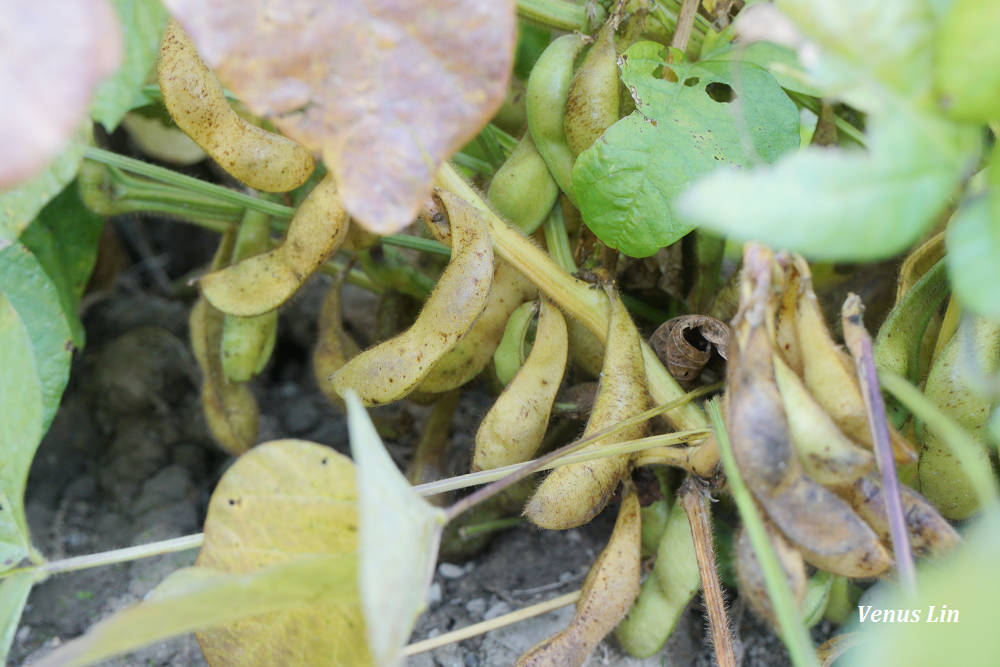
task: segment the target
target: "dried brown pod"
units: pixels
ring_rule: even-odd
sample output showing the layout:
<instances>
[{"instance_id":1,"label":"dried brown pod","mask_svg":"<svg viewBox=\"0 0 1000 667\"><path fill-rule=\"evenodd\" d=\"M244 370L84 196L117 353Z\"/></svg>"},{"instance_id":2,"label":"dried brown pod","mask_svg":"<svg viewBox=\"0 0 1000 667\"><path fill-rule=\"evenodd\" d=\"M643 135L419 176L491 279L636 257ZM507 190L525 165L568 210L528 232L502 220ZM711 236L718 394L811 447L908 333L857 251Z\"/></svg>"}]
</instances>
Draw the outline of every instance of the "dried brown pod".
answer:
<instances>
[{"instance_id":1,"label":"dried brown pod","mask_svg":"<svg viewBox=\"0 0 1000 667\"><path fill-rule=\"evenodd\" d=\"M669 320L660 325L650 338L649 343L675 379L682 383L690 383L696 380L715 352L723 359L728 359L728 350L731 333L728 325L722 321L706 315L683 315Z\"/></svg>"},{"instance_id":2,"label":"dried brown pod","mask_svg":"<svg viewBox=\"0 0 1000 667\"><path fill-rule=\"evenodd\" d=\"M947 554L957 546L961 539L958 533L938 512L930 502L912 488L901 484L900 493L904 516L912 550L915 556L922 557L928 556L935 557ZM854 509L876 532L885 541L889 541L889 521L882 486L876 473L868 473L849 486L839 490L840 495L850 502Z\"/></svg>"},{"instance_id":3,"label":"dried brown pod","mask_svg":"<svg viewBox=\"0 0 1000 667\"><path fill-rule=\"evenodd\" d=\"M757 614L770 622L773 627L778 628L776 615L768 593L763 572L745 529L741 526L734 541L734 564L739 584L740 597L745 599ZM805 564L801 555L781 534L771 523L765 522L769 542L774 549L797 606L801 606L805 598L807 587Z\"/></svg>"}]
</instances>

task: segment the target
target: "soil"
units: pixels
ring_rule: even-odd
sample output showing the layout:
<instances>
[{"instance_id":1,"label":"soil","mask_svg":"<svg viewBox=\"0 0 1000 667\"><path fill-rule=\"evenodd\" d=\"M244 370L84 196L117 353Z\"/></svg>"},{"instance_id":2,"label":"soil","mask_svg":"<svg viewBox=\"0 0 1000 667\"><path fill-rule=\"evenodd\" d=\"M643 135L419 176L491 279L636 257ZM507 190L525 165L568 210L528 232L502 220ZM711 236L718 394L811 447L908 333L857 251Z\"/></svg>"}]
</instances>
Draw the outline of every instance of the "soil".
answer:
<instances>
[{"instance_id":1,"label":"soil","mask_svg":"<svg viewBox=\"0 0 1000 667\"><path fill-rule=\"evenodd\" d=\"M91 296L85 315L88 343L75 360L69 388L54 423L36 455L27 491L27 511L35 545L49 559L100 552L199 532L213 487L231 461L210 439L199 405L198 374L187 345L186 321L193 294L180 279L209 258L212 236L174 224L115 221L128 253L146 258L120 274L112 289ZM613 508L582 529L547 533L523 524L499 534L484 551L463 563L440 563L432 588L429 610L418 620L414 641L460 628L579 588L591 563L606 541L614 521ZM12 647L11 664L28 664L102 619L140 600L169 573L192 563L197 552L190 551L54 576L33 589ZM343 418L316 389L308 363L315 334L315 318L329 278L317 277L282 311L281 330L273 361L254 387L262 409L259 440L287 437L305 438L347 451L347 429ZM573 614L570 606L533 619L410 658L408 664L419 666L507 666L538 641L564 628ZM625 656L611 639L600 644L587 665L714 665L699 599L683 616L673 636L659 655L641 661ZM744 665L780 665L788 663L781 641L735 600L729 607L740 656ZM408 457L429 408L404 403L375 413L390 452L401 464ZM453 426L451 446L457 469L466 466L474 432L492 397L479 385L464 393ZM194 637L185 635L103 664L110 665L204 665ZM358 289L345 295L346 320L356 332L373 331L373 301ZM828 635L831 628L820 626L817 636ZM170 284L183 286L164 296Z\"/></svg>"}]
</instances>

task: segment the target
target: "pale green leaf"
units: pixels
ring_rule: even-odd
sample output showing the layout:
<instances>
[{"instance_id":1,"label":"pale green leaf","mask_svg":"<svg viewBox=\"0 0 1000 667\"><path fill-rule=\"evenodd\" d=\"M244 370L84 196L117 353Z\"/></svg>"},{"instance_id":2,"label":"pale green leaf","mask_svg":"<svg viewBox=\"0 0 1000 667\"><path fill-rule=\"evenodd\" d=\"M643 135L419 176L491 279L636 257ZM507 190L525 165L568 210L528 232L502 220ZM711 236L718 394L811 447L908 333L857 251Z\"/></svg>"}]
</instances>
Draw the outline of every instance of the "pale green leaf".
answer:
<instances>
[{"instance_id":1,"label":"pale green leaf","mask_svg":"<svg viewBox=\"0 0 1000 667\"><path fill-rule=\"evenodd\" d=\"M934 81L941 106L958 119L970 121L982 121L1000 120L1000 44L995 31L1000 22L1000 3L977 0L954 0L935 41Z\"/></svg>"},{"instance_id":2,"label":"pale green leaf","mask_svg":"<svg viewBox=\"0 0 1000 667\"><path fill-rule=\"evenodd\" d=\"M810 44L804 47L810 82L824 92L824 96L841 99L868 112L889 111L903 100L919 101L925 106L931 106L931 75L934 41L935 18L931 0L855 0L831 3L824 0L778 0L775 7L792 20Z\"/></svg>"},{"instance_id":3,"label":"pale green leaf","mask_svg":"<svg viewBox=\"0 0 1000 667\"><path fill-rule=\"evenodd\" d=\"M360 588L370 648L379 665L398 664L401 650L408 640L417 616L425 609L445 516L444 511L431 505L416 493L389 457L357 395L351 390L345 397L354 460L356 465L360 515Z\"/></svg>"},{"instance_id":4,"label":"pale green leaf","mask_svg":"<svg viewBox=\"0 0 1000 667\"><path fill-rule=\"evenodd\" d=\"M979 151L979 134L975 128L955 126L935 117L911 114L902 109L892 116L871 118L867 143L869 150L811 148L785 157L773 166L748 171L720 170L694 183L680 199L677 208L693 223L742 240L758 240L778 248L792 249L814 259L838 261L868 261L896 255L914 243L947 205L950 196L975 165Z\"/></svg>"},{"instance_id":5,"label":"pale green leaf","mask_svg":"<svg viewBox=\"0 0 1000 667\"><path fill-rule=\"evenodd\" d=\"M64 315L71 328L75 347L82 348L84 344L84 329L78 313L80 301L96 261L99 240L104 220L84 206L79 197L76 185L74 181L42 209L35 221L24 230L20 240L36 257L57 290Z\"/></svg>"},{"instance_id":6,"label":"pale green leaf","mask_svg":"<svg viewBox=\"0 0 1000 667\"><path fill-rule=\"evenodd\" d=\"M124 39L124 55L122 64L114 75L104 80L99 86L91 106L91 116L109 132L113 131L128 110L146 104L146 98L139 93L156 61L160 40L168 15L159 0L111 0L121 25Z\"/></svg>"},{"instance_id":7,"label":"pale green leaf","mask_svg":"<svg viewBox=\"0 0 1000 667\"><path fill-rule=\"evenodd\" d=\"M0 580L0 664L7 664L6 659L17 629L21 615L29 593L34 582L33 576L29 573L22 573Z\"/></svg>"},{"instance_id":8,"label":"pale green leaf","mask_svg":"<svg viewBox=\"0 0 1000 667\"><path fill-rule=\"evenodd\" d=\"M92 627L86 634L65 644L36 663L37 667L85 665L177 635L232 622L248 617L300 608L305 605L338 603L349 604L356 599L356 559L353 554L311 555L263 568L248 574L232 574L197 565L176 571L155 588L143 602L116 614Z\"/></svg>"},{"instance_id":9,"label":"pale green leaf","mask_svg":"<svg viewBox=\"0 0 1000 667\"><path fill-rule=\"evenodd\" d=\"M692 180L724 164L746 167L762 162L770 162L799 144L797 109L770 74L756 65L722 61L707 61L694 64L678 62L671 65L676 82L659 77L667 53L661 45L642 41L629 48L623 56L622 79L634 97L637 110L608 129L600 139L577 157L573 172L573 186L585 223L606 244L636 258L650 255L688 233L693 225L675 212L674 199Z\"/></svg>"},{"instance_id":10,"label":"pale green leaf","mask_svg":"<svg viewBox=\"0 0 1000 667\"><path fill-rule=\"evenodd\" d=\"M0 190L0 247L7 241L16 239L35 217L42 208L74 178L83 155L83 150L90 140L91 131L89 122L72 136L63 149L44 171L30 180L22 183L12 189Z\"/></svg>"},{"instance_id":11,"label":"pale green leaf","mask_svg":"<svg viewBox=\"0 0 1000 667\"><path fill-rule=\"evenodd\" d=\"M877 608L866 609L863 604L860 611L866 611L866 622L858 623L859 611L855 609L853 629L862 631L860 648L847 653L838 663L858 667L881 667L885 665L905 665L912 667L947 665L961 665L965 667L990 667L1000 664L1000 633L996 633L996 602L1000 597L1000 577L996 576L996 566L1000 553L1000 514L995 505L966 532L964 542L949 560L925 566L918 571L918 594L914 599L897 592L877 607L895 610L894 616L907 609L910 622L872 622L871 612Z\"/></svg>"},{"instance_id":12,"label":"pale green leaf","mask_svg":"<svg viewBox=\"0 0 1000 667\"><path fill-rule=\"evenodd\" d=\"M978 196L964 201L952 219L946 231L947 263L952 288L964 307L993 320L1000 320L1000 221L991 215L990 197Z\"/></svg>"},{"instance_id":13,"label":"pale green leaf","mask_svg":"<svg viewBox=\"0 0 1000 667\"><path fill-rule=\"evenodd\" d=\"M6 569L17 564L31 550L23 504L23 496L29 468L36 449L57 408L68 378L72 346L71 333L63 315L56 290L35 258L26 247L16 242L0 250L0 569Z\"/></svg>"}]
</instances>

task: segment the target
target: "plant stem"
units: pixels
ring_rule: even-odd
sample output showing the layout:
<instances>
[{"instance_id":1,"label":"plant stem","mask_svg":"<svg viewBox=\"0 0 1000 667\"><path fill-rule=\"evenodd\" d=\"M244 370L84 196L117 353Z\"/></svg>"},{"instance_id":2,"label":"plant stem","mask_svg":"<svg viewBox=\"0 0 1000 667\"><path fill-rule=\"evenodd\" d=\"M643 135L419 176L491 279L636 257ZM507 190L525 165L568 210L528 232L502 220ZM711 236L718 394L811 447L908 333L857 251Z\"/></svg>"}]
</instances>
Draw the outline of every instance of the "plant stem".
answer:
<instances>
[{"instance_id":1,"label":"plant stem","mask_svg":"<svg viewBox=\"0 0 1000 667\"><path fill-rule=\"evenodd\" d=\"M839 132L858 145L862 147L866 145L865 138L863 132L839 116L834 115L834 122ZM809 110L818 116L821 110L821 105L820 101L813 97L798 92L785 90L787 94L796 104Z\"/></svg>"},{"instance_id":2,"label":"plant stem","mask_svg":"<svg viewBox=\"0 0 1000 667\"><path fill-rule=\"evenodd\" d=\"M721 667L736 667L734 650L715 558L710 517L705 501L705 493L698 483L690 475L680 487L679 500L687 516L691 531L703 592L717 664Z\"/></svg>"},{"instance_id":3,"label":"plant stem","mask_svg":"<svg viewBox=\"0 0 1000 667\"><path fill-rule=\"evenodd\" d=\"M38 579L42 580L50 575L108 565L199 548L203 542L203 534L199 533L181 537L125 548L46 562L33 566L12 569L0 574L0 579L16 574L26 572L37 573Z\"/></svg>"},{"instance_id":4,"label":"plant stem","mask_svg":"<svg viewBox=\"0 0 1000 667\"><path fill-rule=\"evenodd\" d=\"M596 25L604 20L603 9L598 6L600 13L592 23L585 5L567 0L517 0L517 12L520 17L545 26L566 31L577 31L589 33L592 25Z\"/></svg>"},{"instance_id":5,"label":"plant stem","mask_svg":"<svg viewBox=\"0 0 1000 667\"><path fill-rule=\"evenodd\" d=\"M458 532L461 539L466 539L479 534L493 532L525 523L525 518L518 516L513 517L507 517L461 527Z\"/></svg>"},{"instance_id":6,"label":"plant stem","mask_svg":"<svg viewBox=\"0 0 1000 667\"><path fill-rule=\"evenodd\" d=\"M471 625L461 629L440 635L405 646L402 651L402 656L410 656L454 643L549 612L574 603L579 599L582 591L579 590L485 621Z\"/></svg>"},{"instance_id":7,"label":"plant stem","mask_svg":"<svg viewBox=\"0 0 1000 667\"><path fill-rule=\"evenodd\" d=\"M911 595L916 594L916 574L900 493L899 483L892 450L885 408L878 382L873 356L871 339L862 323L862 307L860 298L852 292L844 302L842 314L844 338L855 362L856 371L864 400L878 468L880 472L886 504L886 508L897 571L904 591Z\"/></svg>"},{"instance_id":8,"label":"plant stem","mask_svg":"<svg viewBox=\"0 0 1000 667\"><path fill-rule=\"evenodd\" d=\"M782 638L787 648L793 664L797 667L818 667L818 662L809 635L800 620L797 608L783 571L773 548L768 539L765 527L750 492L740 476L720 410L714 399L707 404L707 412L718 441L721 459L730 488L764 576L767 590L775 610Z\"/></svg>"},{"instance_id":9,"label":"plant stem","mask_svg":"<svg viewBox=\"0 0 1000 667\"><path fill-rule=\"evenodd\" d=\"M568 314L577 319L595 334L601 342L606 341L609 322L607 297L602 290L575 278L561 268L541 249L497 216L477 192L449 165L445 164L438 170L436 180L438 185L458 196L482 212L491 234L496 251L564 309ZM642 348L649 392L656 403L664 404L685 395L650 347L643 341ZM703 429L707 424L704 415L696 405L685 404L665 414L675 428L682 430Z\"/></svg>"},{"instance_id":10,"label":"plant stem","mask_svg":"<svg viewBox=\"0 0 1000 667\"><path fill-rule=\"evenodd\" d=\"M272 215L284 218L291 218L295 209L263 199L242 193L161 167L95 147L88 146L84 150L84 157L88 159L186 189L196 193L234 203Z\"/></svg>"},{"instance_id":11,"label":"plant stem","mask_svg":"<svg viewBox=\"0 0 1000 667\"><path fill-rule=\"evenodd\" d=\"M682 4L679 11L675 29L671 42L671 46L685 52L692 32L694 22L701 0L683 0Z\"/></svg>"},{"instance_id":12,"label":"plant stem","mask_svg":"<svg viewBox=\"0 0 1000 667\"><path fill-rule=\"evenodd\" d=\"M614 434L628 427L673 409L715 389L711 385L688 393L671 401L645 411L586 437L570 443L530 462L518 465L516 469L512 466L484 471L442 481L448 482L477 475L501 475L495 481L461 499L446 510L446 517L449 521L475 505L500 492L531 474L545 468L577 461L568 459L555 464L553 462L587 445ZM697 434L677 432L640 439L641 445L660 446L673 442L685 441L707 435L706 429L695 429ZM604 446L593 452L580 452L581 460L591 460L591 455L598 454L594 458L627 453L616 449L623 449L626 443L618 443L614 445ZM418 493L431 494L417 487ZM452 489L434 489L434 493ZM629 442L628 447L634 447L635 443ZM427 487L438 483L434 482L423 486Z\"/></svg>"},{"instance_id":13,"label":"plant stem","mask_svg":"<svg viewBox=\"0 0 1000 667\"><path fill-rule=\"evenodd\" d=\"M445 256L451 256L450 248L432 239L428 239L406 234L394 234L381 237L380 240L381 244L414 249L423 252Z\"/></svg>"}]
</instances>

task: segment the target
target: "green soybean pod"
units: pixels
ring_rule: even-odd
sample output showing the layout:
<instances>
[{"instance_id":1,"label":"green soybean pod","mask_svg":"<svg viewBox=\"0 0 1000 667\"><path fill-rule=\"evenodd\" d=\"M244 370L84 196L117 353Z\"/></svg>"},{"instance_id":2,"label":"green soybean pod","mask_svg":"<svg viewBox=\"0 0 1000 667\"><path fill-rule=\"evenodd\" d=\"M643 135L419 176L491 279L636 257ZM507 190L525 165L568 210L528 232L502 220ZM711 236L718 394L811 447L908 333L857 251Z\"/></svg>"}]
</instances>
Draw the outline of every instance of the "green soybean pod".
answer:
<instances>
[{"instance_id":1,"label":"green soybean pod","mask_svg":"<svg viewBox=\"0 0 1000 667\"><path fill-rule=\"evenodd\" d=\"M701 583L690 525L686 513L680 503L675 503L671 511L657 551L657 557L653 570L642 584L638 598L626 617L615 630L616 638L631 655L638 657L648 657L658 652L670 635L688 603L701 587Z\"/></svg>"},{"instance_id":2,"label":"green soybean pod","mask_svg":"<svg viewBox=\"0 0 1000 667\"><path fill-rule=\"evenodd\" d=\"M995 372L1000 363L1000 325L985 319L966 317L961 323L958 330L941 351L930 370L925 387L925 395L981 444L978 464L987 470L991 464L986 444L988 419L992 403L990 396L979 387L972 377L976 373L987 375ZM966 519L980 510L980 499L968 472L951 450L951 444L926 427L922 431L922 448L918 465L918 475L921 493L934 504L944 517L954 520Z\"/></svg>"},{"instance_id":3,"label":"green soybean pod","mask_svg":"<svg viewBox=\"0 0 1000 667\"><path fill-rule=\"evenodd\" d=\"M575 197L572 189L571 174L575 158L567 142L563 120L569 88L573 78L573 66L575 58L587 40L580 34L568 34L558 38L549 45L537 61L528 80L526 102L529 130L537 148L557 184L575 205Z\"/></svg>"},{"instance_id":4,"label":"green soybean pod","mask_svg":"<svg viewBox=\"0 0 1000 667\"><path fill-rule=\"evenodd\" d=\"M524 302L512 312L506 324L502 338L493 355L494 362L497 378L502 385L506 386L515 376L527 357L527 334L531 324L539 308L539 301Z\"/></svg>"},{"instance_id":5,"label":"green soybean pod","mask_svg":"<svg viewBox=\"0 0 1000 667\"><path fill-rule=\"evenodd\" d=\"M527 234L531 234L542 224L556 200L559 189L529 133L525 133L512 153L494 175L487 192L487 199L502 216Z\"/></svg>"},{"instance_id":6,"label":"green soybean pod","mask_svg":"<svg viewBox=\"0 0 1000 667\"><path fill-rule=\"evenodd\" d=\"M569 88L565 107L564 128L567 143L573 154L577 155L588 148L613 124L618 120L620 106L618 69L614 38L614 29L610 21L599 32L597 40L589 49Z\"/></svg>"},{"instance_id":7,"label":"green soybean pod","mask_svg":"<svg viewBox=\"0 0 1000 667\"><path fill-rule=\"evenodd\" d=\"M234 382L246 382L262 370L271 356L276 338L278 318L277 309L255 316L240 316L225 314L221 344L221 359L223 371L228 380ZM232 257L234 263L269 250L270 240L269 216L258 211L247 210L238 231Z\"/></svg>"}]
</instances>

